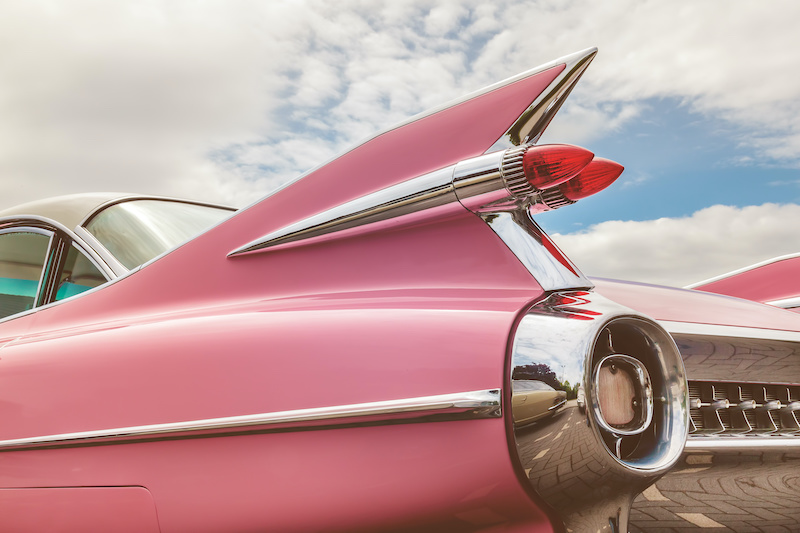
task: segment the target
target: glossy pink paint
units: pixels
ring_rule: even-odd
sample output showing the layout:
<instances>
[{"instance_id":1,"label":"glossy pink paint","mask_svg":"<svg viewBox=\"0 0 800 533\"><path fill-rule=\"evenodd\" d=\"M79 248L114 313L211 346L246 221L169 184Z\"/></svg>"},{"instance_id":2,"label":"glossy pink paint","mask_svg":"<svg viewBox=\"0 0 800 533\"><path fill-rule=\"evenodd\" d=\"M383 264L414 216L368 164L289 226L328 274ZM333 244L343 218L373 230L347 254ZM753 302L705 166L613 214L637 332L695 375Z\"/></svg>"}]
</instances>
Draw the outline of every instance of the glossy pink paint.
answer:
<instances>
[{"instance_id":1,"label":"glossy pink paint","mask_svg":"<svg viewBox=\"0 0 800 533\"><path fill-rule=\"evenodd\" d=\"M377 137L130 276L67 302L6 322L0 329L0 438L9 439L404 398L503 387L509 333L520 311L543 292L515 257L482 221L457 204L322 242L228 259L228 252L268 232L345 201L486 151L563 67L515 83ZM0 452L0 487L143 486L154 496L161 531L351 530L415 527L478 529L526 524L534 531L551 531L549 522L522 488L511 465L503 419L225 436L65 448Z\"/></svg>"},{"instance_id":2,"label":"glossy pink paint","mask_svg":"<svg viewBox=\"0 0 800 533\"><path fill-rule=\"evenodd\" d=\"M195 532L234 531L357 531L428 528L432 531L471 530L512 523L527 523L533 532L553 531L543 516L535 510L511 471L502 419L327 430L156 442L110 446L4 453L5 470L18 474L4 481L30 486L49 482L83 487L102 479L111 485L146 484L156 503L161 531Z\"/></svg>"},{"instance_id":3,"label":"glossy pink paint","mask_svg":"<svg viewBox=\"0 0 800 533\"><path fill-rule=\"evenodd\" d=\"M120 487L67 487L54 488L32 488L0 489L0 531L19 533L39 533L43 532L58 533L89 532L142 533L156 533L160 531L156 510L152 496L145 488L132 486Z\"/></svg>"},{"instance_id":4,"label":"glossy pink paint","mask_svg":"<svg viewBox=\"0 0 800 533\"><path fill-rule=\"evenodd\" d=\"M696 290L729 295L751 300L762 302L791 298L800 296L800 257L791 257L751 269L693 288Z\"/></svg>"},{"instance_id":5,"label":"glossy pink paint","mask_svg":"<svg viewBox=\"0 0 800 533\"><path fill-rule=\"evenodd\" d=\"M714 295L694 290L679 289L636 283L594 279L597 292L615 301L644 313L658 320L759 328L792 331L800 331L800 316L784 310L728 296Z\"/></svg>"}]
</instances>

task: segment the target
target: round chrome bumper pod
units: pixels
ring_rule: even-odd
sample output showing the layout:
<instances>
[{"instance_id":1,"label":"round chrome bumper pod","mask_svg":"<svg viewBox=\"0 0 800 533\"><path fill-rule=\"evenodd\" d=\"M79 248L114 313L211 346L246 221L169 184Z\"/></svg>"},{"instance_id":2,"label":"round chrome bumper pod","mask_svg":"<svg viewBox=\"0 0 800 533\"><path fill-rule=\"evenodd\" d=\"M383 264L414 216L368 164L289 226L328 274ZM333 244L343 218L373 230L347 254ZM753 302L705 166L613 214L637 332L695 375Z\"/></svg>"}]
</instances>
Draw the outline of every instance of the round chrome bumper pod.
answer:
<instances>
[{"instance_id":1,"label":"round chrome bumper pod","mask_svg":"<svg viewBox=\"0 0 800 533\"><path fill-rule=\"evenodd\" d=\"M563 521L567 531L626 531L630 506L635 496L661 476L679 459L686 441L689 420L688 389L682 359L671 336L654 321L589 291L563 291L553 293L529 309L519 323L513 339L510 367L510 426L520 475L526 483ZM556 406L566 390L566 401Z\"/></svg>"}]
</instances>

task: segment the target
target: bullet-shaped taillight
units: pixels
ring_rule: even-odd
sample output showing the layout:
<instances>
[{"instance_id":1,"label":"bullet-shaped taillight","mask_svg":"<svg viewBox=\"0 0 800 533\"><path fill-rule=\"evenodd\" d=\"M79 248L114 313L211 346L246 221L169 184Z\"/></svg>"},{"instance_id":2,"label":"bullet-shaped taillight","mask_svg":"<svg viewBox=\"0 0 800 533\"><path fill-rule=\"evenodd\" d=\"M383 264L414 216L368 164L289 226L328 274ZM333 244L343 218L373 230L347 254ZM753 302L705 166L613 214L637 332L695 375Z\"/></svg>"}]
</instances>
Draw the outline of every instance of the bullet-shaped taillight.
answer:
<instances>
[{"instance_id":1,"label":"bullet-shaped taillight","mask_svg":"<svg viewBox=\"0 0 800 533\"><path fill-rule=\"evenodd\" d=\"M561 183L557 186L542 191L538 202L531 206L531 213L535 214L559 208L573 203L601 191L613 183L620 175L625 168L614 161L601 158L594 158L580 173L565 182Z\"/></svg>"},{"instance_id":2,"label":"bullet-shaped taillight","mask_svg":"<svg viewBox=\"0 0 800 533\"><path fill-rule=\"evenodd\" d=\"M577 146L556 144L552 145L532 146L524 153L522 164L526 180L534 188L540 190L550 188L565 182L576 176L592 161L594 154L588 150Z\"/></svg>"},{"instance_id":3,"label":"bullet-shaped taillight","mask_svg":"<svg viewBox=\"0 0 800 533\"><path fill-rule=\"evenodd\" d=\"M592 195L606 188L610 185L620 176L624 169L622 165L610 160L602 158L594 158L578 175L567 181L559 184L559 190L564 197L574 202Z\"/></svg>"}]
</instances>

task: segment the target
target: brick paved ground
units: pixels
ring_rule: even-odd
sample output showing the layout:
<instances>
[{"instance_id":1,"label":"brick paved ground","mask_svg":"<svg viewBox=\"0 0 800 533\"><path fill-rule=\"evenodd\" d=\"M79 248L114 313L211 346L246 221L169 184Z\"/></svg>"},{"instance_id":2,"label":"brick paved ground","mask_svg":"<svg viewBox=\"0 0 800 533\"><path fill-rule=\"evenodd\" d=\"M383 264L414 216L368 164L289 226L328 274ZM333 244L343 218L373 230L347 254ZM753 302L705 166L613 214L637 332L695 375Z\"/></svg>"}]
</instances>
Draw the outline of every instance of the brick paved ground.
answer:
<instances>
[{"instance_id":1,"label":"brick paved ground","mask_svg":"<svg viewBox=\"0 0 800 533\"><path fill-rule=\"evenodd\" d=\"M696 531L777 533L800 532L800 453L768 453L685 454L673 470L636 498L631 514L630 533L676 533ZM591 431L579 410L571 401L567 409L551 419L517 431L517 440L522 462L532 484L554 507L579 513L585 503L597 496L595 486L617 485L619 493L625 489L603 471Z\"/></svg>"},{"instance_id":2,"label":"brick paved ground","mask_svg":"<svg viewBox=\"0 0 800 533\"><path fill-rule=\"evenodd\" d=\"M791 454L766 453L762 454L741 454L729 457L706 455L686 455L679 466L647 490L635 500L631 516L630 532L666 533L704 530L708 531L761 532L770 533L800 531L800 456Z\"/></svg>"}]
</instances>

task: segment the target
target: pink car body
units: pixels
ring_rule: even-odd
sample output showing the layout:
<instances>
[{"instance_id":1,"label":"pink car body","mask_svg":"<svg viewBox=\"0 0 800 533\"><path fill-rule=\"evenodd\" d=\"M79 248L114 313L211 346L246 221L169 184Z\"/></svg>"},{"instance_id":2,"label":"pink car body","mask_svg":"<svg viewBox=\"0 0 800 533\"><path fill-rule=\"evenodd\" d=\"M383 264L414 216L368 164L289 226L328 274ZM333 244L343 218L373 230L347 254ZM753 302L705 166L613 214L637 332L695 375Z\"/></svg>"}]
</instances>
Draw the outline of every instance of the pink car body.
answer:
<instances>
[{"instance_id":1,"label":"pink car body","mask_svg":"<svg viewBox=\"0 0 800 533\"><path fill-rule=\"evenodd\" d=\"M795 311L800 313L800 253L778 257L738 270L691 285L693 289L709 292L728 295L760 302Z\"/></svg>"},{"instance_id":2,"label":"pink car body","mask_svg":"<svg viewBox=\"0 0 800 533\"><path fill-rule=\"evenodd\" d=\"M715 335L775 332L786 342L800 341L800 316L754 303L686 291L598 281L596 290L533 223L525 222L523 241L514 241L498 223L544 202L535 193L517 205L489 209L510 192L491 187L505 167L496 168L498 154L536 140L595 53L586 50L383 132L170 252L95 289L0 321L0 531L248 532L253 531L481 531L626 530L632 500L693 453L716 454L705 442L683 451L693 414L707 407L690 402L681 355L668 332L692 336L711 323ZM586 412L572 409L526 428L516 428L511 411L511 378L554 350L579 363L563 371L585 387ZM632 387L634 413L625 423L612 422L597 377L606 369ZM571 457L549 459L572 438L588 443ZM767 440L761 433L746 443L752 449ZM795 446L794 436L780 435L782 445ZM627 356L611 348L612 338L627 350ZM695 359L686 364L691 383Z\"/></svg>"}]
</instances>

